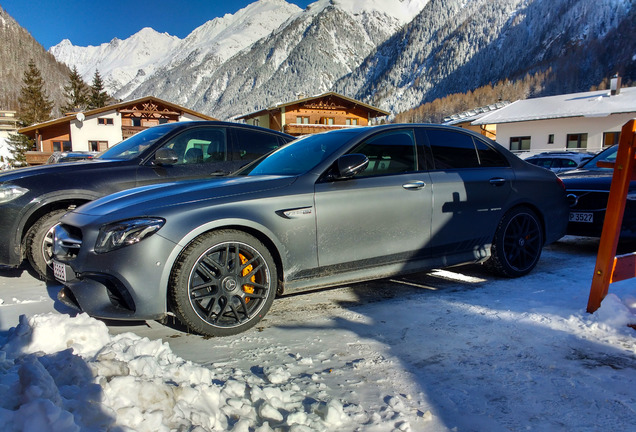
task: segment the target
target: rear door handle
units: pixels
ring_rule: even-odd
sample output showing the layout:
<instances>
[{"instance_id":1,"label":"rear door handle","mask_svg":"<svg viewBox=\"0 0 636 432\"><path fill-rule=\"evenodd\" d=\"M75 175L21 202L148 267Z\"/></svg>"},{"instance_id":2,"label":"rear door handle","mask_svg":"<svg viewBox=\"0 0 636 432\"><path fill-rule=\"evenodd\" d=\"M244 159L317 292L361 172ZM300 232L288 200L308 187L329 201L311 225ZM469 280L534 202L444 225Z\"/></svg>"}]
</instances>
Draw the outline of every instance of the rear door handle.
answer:
<instances>
[{"instance_id":1,"label":"rear door handle","mask_svg":"<svg viewBox=\"0 0 636 432\"><path fill-rule=\"evenodd\" d=\"M418 190L424 188L426 185L426 183L422 181L412 181L407 183L403 184L402 188L409 190Z\"/></svg>"},{"instance_id":2,"label":"rear door handle","mask_svg":"<svg viewBox=\"0 0 636 432\"><path fill-rule=\"evenodd\" d=\"M505 182L506 184L506 179L502 178L493 178L489 180L490 184L494 186L502 186Z\"/></svg>"}]
</instances>

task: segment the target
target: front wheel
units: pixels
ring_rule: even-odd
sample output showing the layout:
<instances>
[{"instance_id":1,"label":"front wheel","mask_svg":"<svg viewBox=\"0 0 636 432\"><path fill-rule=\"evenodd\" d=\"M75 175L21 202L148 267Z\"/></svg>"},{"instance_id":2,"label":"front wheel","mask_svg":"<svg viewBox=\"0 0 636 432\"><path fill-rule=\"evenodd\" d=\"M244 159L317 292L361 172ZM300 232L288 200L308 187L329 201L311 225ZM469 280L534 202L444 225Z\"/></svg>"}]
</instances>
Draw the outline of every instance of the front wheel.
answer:
<instances>
[{"instance_id":1,"label":"front wheel","mask_svg":"<svg viewBox=\"0 0 636 432\"><path fill-rule=\"evenodd\" d=\"M170 283L170 294L175 314L186 325L198 333L211 336L226 336L240 333L252 327L262 319L272 305L277 289L277 270L272 256L264 244L254 237L244 232L233 230L224 230L203 234L184 250L172 273Z\"/></svg>"},{"instance_id":2,"label":"front wheel","mask_svg":"<svg viewBox=\"0 0 636 432\"><path fill-rule=\"evenodd\" d=\"M511 210L504 215L497 228L491 249L491 256L486 262L487 268L497 274L507 277L519 277L528 273L535 267L539 260L544 243L542 225L536 213L527 207L519 207Z\"/></svg>"},{"instance_id":3,"label":"front wheel","mask_svg":"<svg viewBox=\"0 0 636 432\"><path fill-rule=\"evenodd\" d=\"M41 279L47 281L55 281L52 268L53 229L61 217L68 210L55 210L46 214L36 221L29 230L26 237L26 255L32 267L38 274Z\"/></svg>"}]
</instances>

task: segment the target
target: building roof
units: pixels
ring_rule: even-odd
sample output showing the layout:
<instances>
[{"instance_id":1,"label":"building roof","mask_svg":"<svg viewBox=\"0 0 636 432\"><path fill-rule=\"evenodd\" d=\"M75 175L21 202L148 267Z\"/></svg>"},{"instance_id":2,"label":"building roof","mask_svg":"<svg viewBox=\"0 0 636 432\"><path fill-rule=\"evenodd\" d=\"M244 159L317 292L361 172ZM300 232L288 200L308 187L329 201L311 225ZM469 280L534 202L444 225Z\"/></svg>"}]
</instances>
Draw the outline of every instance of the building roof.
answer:
<instances>
[{"instance_id":1,"label":"building roof","mask_svg":"<svg viewBox=\"0 0 636 432\"><path fill-rule=\"evenodd\" d=\"M520 100L512 103L498 110L492 112L472 122L473 125L494 124L576 117L606 117L612 114L636 113L636 87L621 88L619 95L611 95L609 90L603 90Z\"/></svg>"},{"instance_id":2,"label":"building roof","mask_svg":"<svg viewBox=\"0 0 636 432\"><path fill-rule=\"evenodd\" d=\"M246 119L266 114L267 112L279 110L282 108L300 103L306 102L330 96L339 98L360 106L375 114L376 117L389 115L390 113L373 106L364 103L355 99L350 98L335 92L329 92L322 94L303 98L290 102L282 103L254 112L236 118L237 120Z\"/></svg>"},{"instance_id":3,"label":"building roof","mask_svg":"<svg viewBox=\"0 0 636 432\"><path fill-rule=\"evenodd\" d=\"M200 117L205 120L218 120L216 119L189 109L152 96L149 96L137 99L90 110L82 112L86 118L87 117L101 114L102 113L121 109L131 105L133 105L147 101L154 101L163 105L165 105L177 111L179 111ZM35 131L42 128L69 122L77 118L75 115L66 115L66 116L22 128L18 132L22 134Z\"/></svg>"},{"instance_id":4,"label":"building roof","mask_svg":"<svg viewBox=\"0 0 636 432\"><path fill-rule=\"evenodd\" d=\"M471 122L480 118L486 115L495 110L502 108L511 103L508 101L501 101L496 103L485 106L480 107L465 111L460 113L454 114L443 119L443 124L448 125L454 125L460 123Z\"/></svg>"}]
</instances>

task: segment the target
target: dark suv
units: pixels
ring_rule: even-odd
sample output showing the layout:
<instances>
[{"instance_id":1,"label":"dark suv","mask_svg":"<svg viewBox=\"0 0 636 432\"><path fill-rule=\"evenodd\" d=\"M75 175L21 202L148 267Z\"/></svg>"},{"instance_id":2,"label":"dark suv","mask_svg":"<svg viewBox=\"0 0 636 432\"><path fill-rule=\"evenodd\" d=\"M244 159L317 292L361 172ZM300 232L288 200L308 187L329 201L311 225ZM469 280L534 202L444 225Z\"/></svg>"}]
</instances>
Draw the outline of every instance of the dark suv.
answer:
<instances>
[{"instance_id":1,"label":"dark suv","mask_svg":"<svg viewBox=\"0 0 636 432\"><path fill-rule=\"evenodd\" d=\"M69 210L100 197L136 186L180 180L226 175L278 147L294 139L292 136L259 127L215 121L197 122L167 123L147 129L121 142L91 160L22 168L0 174L0 265L19 266L26 256L37 273L44 279L54 280L50 266L52 229L60 217Z\"/></svg>"}]
</instances>

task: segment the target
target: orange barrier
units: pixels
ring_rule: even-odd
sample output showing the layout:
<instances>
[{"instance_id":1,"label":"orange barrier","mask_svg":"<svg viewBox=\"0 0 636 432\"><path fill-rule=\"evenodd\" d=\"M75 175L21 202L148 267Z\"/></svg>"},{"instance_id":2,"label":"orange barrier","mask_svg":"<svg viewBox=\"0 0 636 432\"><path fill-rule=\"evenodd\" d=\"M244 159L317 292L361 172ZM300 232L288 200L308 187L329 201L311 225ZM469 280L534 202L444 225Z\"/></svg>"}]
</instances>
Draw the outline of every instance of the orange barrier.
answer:
<instances>
[{"instance_id":1,"label":"orange barrier","mask_svg":"<svg viewBox=\"0 0 636 432\"><path fill-rule=\"evenodd\" d=\"M608 292L610 283L636 277L636 252L618 256L616 254L630 181L636 178L636 119L632 119L622 127L617 155L615 163L598 163L599 166L614 168L610 191L596 263L586 312L592 313L598 309Z\"/></svg>"}]
</instances>

